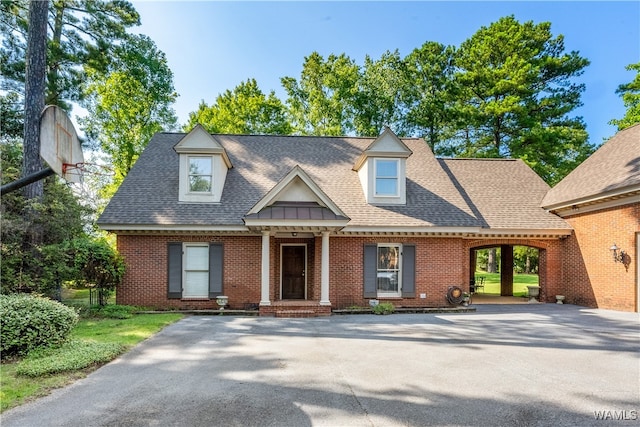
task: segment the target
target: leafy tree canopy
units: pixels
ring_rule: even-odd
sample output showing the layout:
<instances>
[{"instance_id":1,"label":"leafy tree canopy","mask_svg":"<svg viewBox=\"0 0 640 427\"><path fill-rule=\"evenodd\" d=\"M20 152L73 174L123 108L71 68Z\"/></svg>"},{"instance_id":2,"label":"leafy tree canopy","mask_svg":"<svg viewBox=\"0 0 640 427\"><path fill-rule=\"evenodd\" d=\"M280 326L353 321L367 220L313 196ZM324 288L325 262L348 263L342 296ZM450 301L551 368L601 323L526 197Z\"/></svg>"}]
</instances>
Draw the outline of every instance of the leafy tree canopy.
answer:
<instances>
[{"instance_id":1,"label":"leafy tree canopy","mask_svg":"<svg viewBox=\"0 0 640 427\"><path fill-rule=\"evenodd\" d=\"M610 121L610 124L616 125L619 131L634 125L640 123L640 62L628 65L625 69L636 72L634 79L630 82L619 86L616 92L621 96L624 104L627 109L623 119L614 119Z\"/></svg>"},{"instance_id":2,"label":"leafy tree canopy","mask_svg":"<svg viewBox=\"0 0 640 427\"><path fill-rule=\"evenodd\" d=\"M259 134L290 134L292 129L286 118L286 110L282 102L278 99L273 91L267 96L260 90L255 79L250 79L237 85L232 91L228 90L223 94L218 96L214 104L210 106L203 101L199 106L197 111L189 114L189 120L184 127L184 131L189 131L198 123L212 133Z\"/></svg>"},{"instance_id":3,"label":"leafy tree canopy","mask_svg":"<svg viewBox=\"0 0 640 427\"><path fill-rule=\"evenodd\" d=\"M562 36L552 37L550 23L518 22L512 15L481 29L459 47L455 60L456 69L455 80L460 93L457 97L458 135L447 141L450 154L477 157L507 157L522 158L549 183L557 182L592 152L582 118L570 116L571 112L581 105L581 96L585 85L574 83L572 79L582 74L589 61L575 52L566 53Z\"/></svg>"},{"instance_id":4,"label":"leafy tree canopy","mask_svg":"<svg viewBox=\"0 0 640 427\"><path fill-rule=\"evenodd\" d=\"M309 56L304 58L303 69L299 81L292 77L283 77L281 82L288 96L286 103L288 107L290 121L296 134L309 135L344 135L353 130L354 105L357 94L357 84L359 76L359 69L355 62L343 53L337 56L332 54L325 60L319 53L314 52Z\"/></svg>"},{"instance_id":5,"label":"leafy tree canopy","mask_svg":"<svg viewBox=\"0 0 640 427\"><path fill-rule=\"evenodd\" d=\"M176 127L177 119L171 106L177 97L173 84L173 76L163 52L159 50L151 39L143 35L129 35L126 42L114 48L113 59L105 71L88 70L89 82L85 89L86 100L83 104L89 113L79 121L88 138L108 156L115 173L113 185L108 189L107 194L113 194L154 134L163 130L171 130Z\"/></svg>"},{"instance_id":6,"label":"leafy tree canopy","mask_svg":"<svg viewBox=\"0 0 640 427\"><path fill-rule=\"evenodd\" d=\"M139 15L130 2L122 0L111 1L103 0L51 0L49 6L47 68L47 91L44 103L58 105L68 110L71 102L78 101L82 94L80 88L87 77L85 73L86 69L104 70L110 61L112 49L125 37L126 29L140 24ZM24 91L24 83L26 44L28 29L29 0L0 1L0 33L2 37L2 44L0 48L0 71L3 88L22 95Z\"/></svg>"},{"instance_id":7,"label":"leafy tree canopy","mask_svg":"<svg viewBox=\"0 0 640 427\"><path fill-rule=\"evenodd\" d=\"M397 50L393 52L388 51L383 54L379 60L373 60L369 55L365 57L364 65L359 71L359 76L354 108L354 126L356 134L363 136L377 136L385 126L392 127L397 135L406 135L403 125L403 118L406 112L401 101L407 82L405 74L405 65Z\"/></svg>"}]
</instances>

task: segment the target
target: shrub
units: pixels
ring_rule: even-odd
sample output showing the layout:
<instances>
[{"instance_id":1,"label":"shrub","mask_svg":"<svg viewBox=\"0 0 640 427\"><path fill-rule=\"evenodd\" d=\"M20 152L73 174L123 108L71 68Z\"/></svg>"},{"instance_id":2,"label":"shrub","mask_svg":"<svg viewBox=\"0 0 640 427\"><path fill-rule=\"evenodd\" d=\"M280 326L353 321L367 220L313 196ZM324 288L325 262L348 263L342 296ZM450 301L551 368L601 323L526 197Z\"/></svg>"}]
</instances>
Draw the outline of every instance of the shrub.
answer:
<instances>
[{"instance_id":1,"label":"shrub","mask_svg":"<svg viewBox=\"0 0 640 427\"><path fill-rule=\"evenodd\" d=\"M99 306L100 305L91 307L91 314L96 317L108 318L119 319L127 319L132 317L136 310L136 307L123 305L111 305Z\"/></svg>"},{"instance_id":2,"label":"shrub","mask_svg":"<svg viewBox=\"0 0 640 427\"><path fill-rule=\"evenodd\" d=\"M57 348L51 348L32 352L17 365L16 371L19 375L23 375L33 377L63 372L83 369L96 364L106 363L112 360L123 352L125 348L123 345L116 343L100 343L88 341L80 341L74 340L68 342Z\"/></svg>"},{"instance_id":3,"label":"shrub","mask_svg":"<svg viewBox=\"0 0 640 427\"><path fill-rule=\"evenodd\" d=\"M3 358L18 355L23 355L37 348L59 345L65 341L78 320L78 315L74 310L55 301L45 298L22 294L0 295L0 317L2 321L2 327L0 331L0 352Z\"/></svg>"},{"instance_id":4,"label":"shrub","mask_svg":"<svg viewBox=\"0 0 640 427\"><path fill-rule=\"evenodd\" d=\"M393 304L388 302L386 303L380 303L377 305L373 307L373 313L381 315L382 314L390 314L394 312L395 308Z\"/></svg>"}]
</instances>

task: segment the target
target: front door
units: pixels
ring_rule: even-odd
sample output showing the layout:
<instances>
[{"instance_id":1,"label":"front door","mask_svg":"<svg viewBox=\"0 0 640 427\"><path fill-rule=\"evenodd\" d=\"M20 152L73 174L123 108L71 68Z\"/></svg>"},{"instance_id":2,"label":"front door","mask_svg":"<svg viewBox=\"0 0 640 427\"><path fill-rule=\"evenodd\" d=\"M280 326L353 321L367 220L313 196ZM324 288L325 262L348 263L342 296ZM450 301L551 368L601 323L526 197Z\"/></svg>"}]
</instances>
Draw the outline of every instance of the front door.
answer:
<instances>
[{"instance_id":1,"label":"front door","mask_svg":"<svg viewBox=\"0 0 640 427\"><path fill-rule=\"evenodd\" d=\"M282 293L282 299L306 299L306 245L282 245L281 250L282 256L281 260L282 266L281 271Z\"/></svg>"}]
</instances>

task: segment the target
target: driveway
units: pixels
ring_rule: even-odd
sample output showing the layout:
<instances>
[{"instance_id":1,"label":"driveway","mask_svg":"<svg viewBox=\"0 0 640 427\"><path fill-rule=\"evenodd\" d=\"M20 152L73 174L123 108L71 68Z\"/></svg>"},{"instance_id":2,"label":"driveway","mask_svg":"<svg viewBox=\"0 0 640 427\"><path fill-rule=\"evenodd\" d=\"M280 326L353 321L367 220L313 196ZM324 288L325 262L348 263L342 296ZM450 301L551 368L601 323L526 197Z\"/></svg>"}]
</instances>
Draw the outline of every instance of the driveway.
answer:
<instances>
[{"instance_id":1,"label":"driveway","mask_svg":"<svg viewBox=\"0 0 640 427\"><path fill-rule=\"evenodd\" d=\"M223 316L192 316L170 326L121 357L70 386L54 391L51 395L2 414L1 426L345 426L508 425L579 426L638 425L640 414L640 331L638 314L587 309L569 305L543 304L511 306L481 304L473 314L396 314L388 316L355 315L308 319L250 318Z\"/></svg>"}]
</instances>

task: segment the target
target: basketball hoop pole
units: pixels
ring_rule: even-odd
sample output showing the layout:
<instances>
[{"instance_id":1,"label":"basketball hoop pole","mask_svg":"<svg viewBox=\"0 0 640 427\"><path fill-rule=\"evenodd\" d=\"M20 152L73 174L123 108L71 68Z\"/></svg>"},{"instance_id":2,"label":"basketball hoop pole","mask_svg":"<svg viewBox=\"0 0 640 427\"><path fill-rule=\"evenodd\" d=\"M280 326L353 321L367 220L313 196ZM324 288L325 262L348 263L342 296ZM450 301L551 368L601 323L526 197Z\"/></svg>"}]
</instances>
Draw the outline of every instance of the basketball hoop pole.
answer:
<instances>
[{"instance_id":1,"label":"basketball hoop pole","mask_svg":"<svg viewBox=\"0 0 640 427\"><path fill-rule=\"evenodd\" d=\"M19 179L10 183L3 185L0 189L0 196L4 195L26 186L30 184L43 179L56 173L52 168L47 168L40 171Z\"/></svg>"}]
</instances>

